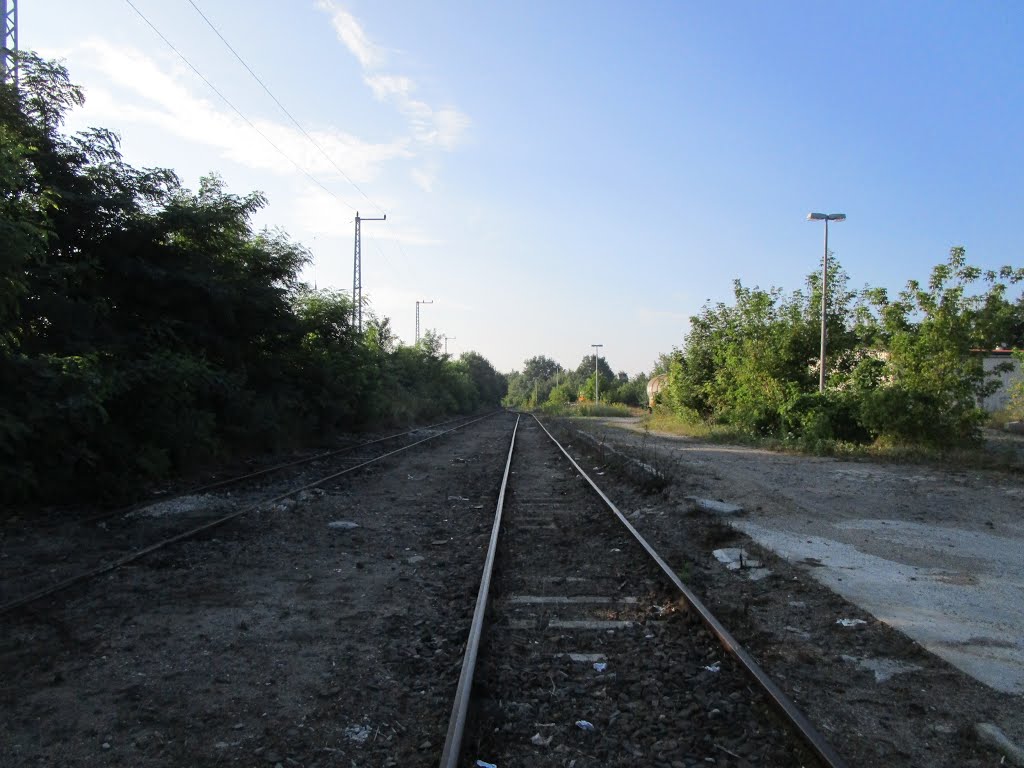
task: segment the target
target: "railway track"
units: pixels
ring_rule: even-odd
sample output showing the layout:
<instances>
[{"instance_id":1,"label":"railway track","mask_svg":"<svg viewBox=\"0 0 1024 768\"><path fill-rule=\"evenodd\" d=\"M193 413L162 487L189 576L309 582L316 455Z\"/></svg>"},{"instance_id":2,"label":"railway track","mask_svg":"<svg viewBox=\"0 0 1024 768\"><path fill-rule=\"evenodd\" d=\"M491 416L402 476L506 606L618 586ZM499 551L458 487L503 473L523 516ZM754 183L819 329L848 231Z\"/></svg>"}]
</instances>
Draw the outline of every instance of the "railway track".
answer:
<instances>
[{"instance_id":1,"label":"railway track","mask_svg":"<svg viewBox=\"0 0 1024 768\"><path fill-rule=\"evenodd\" d=\"M0 763L6 766L128 764L142 768L182 765L435 765L447 755L454 764L541 765L814 765L815 757L736 661L709 632L672 583L531 419L522 425L514 457L508 447L514 417L503 415L394 456L375 473L358 472L333 493L311 496L288 510L242 512L219 532L179 539L69 593L56 609L13 611L0 644L0 661L9 673L0 690ZM487 622L472 611L483 561L496 565ZM479 648L474 685L466 683L464 649ZM496 526L491 513L502 496L506 518L499 543L491 543ZM465 643L468 632L479 624L479 642ZM513 458L503 490L500 467ZM458 718L458 745L449 739Z\"/></svg>"},{"instance_id":2,"label":"railway track","mask_svg":"<svg viewBox=\"0 0 1024 768\"><path fill-rule=\"evenodd\" d=\"M635 530L617 508L535 418L521 420L511 444L474 615L440 763L443 768L465 765L714 765L843 766L841 758Z\"/></svg>"},{"instance_id":3,"label":"railway track","mask_svg":"<svg viewBox=\"0 0 1024 768\"><path fill-rule=\"evenodd\" d=\"M0 616L99 576L166 547L210 531L245 514L286 512L300 494L323 493L322 487L378 461L469 425L482 417L464 417L315 454L232 477L219 479L176 495L72 520L4 532L0 588ZM62 543L39 552L38 541L41 536Z\"/></svg>"}]
</instances>

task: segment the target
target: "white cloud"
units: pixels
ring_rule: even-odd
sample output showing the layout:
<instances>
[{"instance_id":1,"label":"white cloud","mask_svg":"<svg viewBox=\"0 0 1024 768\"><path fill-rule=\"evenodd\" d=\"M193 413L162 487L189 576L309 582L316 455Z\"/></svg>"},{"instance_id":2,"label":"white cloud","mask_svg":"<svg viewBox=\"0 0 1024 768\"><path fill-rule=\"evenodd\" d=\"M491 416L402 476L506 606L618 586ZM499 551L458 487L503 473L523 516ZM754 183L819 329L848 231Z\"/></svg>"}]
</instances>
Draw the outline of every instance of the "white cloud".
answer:
<instances>
[{"instance_id":1,"label":"white cloud","mask_svg":"<svg viewBox=\"0 0 1024 768\"><path fill-rule=\"evenodd\" d=\"M437 111L434 116L435 124L437 128L434 138L441 147L451 150L458 144L463 134L469 126L470 122L468 116L454 109L446 108Z\"/></svg>"},{"instance_id":2,"label":"white cloud","mask_svg":"<svg viewBox=\"0 0 1024 768\"><path fill-rule=\"evenodd\" d=\"M435 175L433 171L426 169L412 169L411 176L415 184L429 194L433 191L435 180Z\"/></svg>"},{"instance_id":3,"label":"white cloud","mask_svg":"<svg viewBox=\"0 0 1024 768\"><path fill-rule=\"evenodd\" d=\"M83 117L95 121L127 121L154 126L195 143L212 147L223 156L245 167L293 175L300 172L295 165L326 181L343 179L333 164L342 168L347 176L358 183L373 181L388 161L413 157L413 138L400 138L384 143L366 142L348 133L334 129L311 130L310 134L334 163L330 162L299 130L289 124L256 118L251 122L265 138L235 112L217 102L194 95L185 84L193 76L182 68L164 67L139 51L114 47L102 40L89 40L76 53L79 61L98 70L104 84L89 86ZM105 84L117 85L122 91L114 94ZM281 149L280 153L268 144L268 140Z\"/></svg>"},{"instance_id":4,"label":"white cloud","mask_svg":"<svg viewBox=\"0 0 1024 768\"><path fill-rule=\"evenodd\" d=\"M329 14L338 37L359 62L363 71L364 81L378 100L394 105L400 113L408 118L412 136L421 145L451 151L459 144L471 121L467 115L452 107L436 109L426 102L413 97L418 85L408 76L397 74L388 74L379 72L386 59L381 48L370 41L354 17L331 0L318 0L317 7ZM422 176L414 173L414 181L429 192L430 185L424 185Z\"/></svg>"},{"instance_id":5,"label":"white cloud","mask_svg":"<svg viewBox=\"0 0 1024 768\"><path fill-rule=\"evenodd\" d=\"M351 14L330 0L318 0L317 7L331 16L331 22L339 38L360 63L364 70L379 67L387 60L383 50L371 42L361 26Z\"/></svg>"},{"instance_id":6,"label":"white cloud","mask_svg":"<svg viewBox=\"0 0 1024 768\"><path fill-rule=\"evenodd\" d=\"M414 83L408 77L392 75L369 75L364 78L365 82L369 85L377 99L382 101L394 96L407 96L415 87Z\"/></svg>"}]
</instances>

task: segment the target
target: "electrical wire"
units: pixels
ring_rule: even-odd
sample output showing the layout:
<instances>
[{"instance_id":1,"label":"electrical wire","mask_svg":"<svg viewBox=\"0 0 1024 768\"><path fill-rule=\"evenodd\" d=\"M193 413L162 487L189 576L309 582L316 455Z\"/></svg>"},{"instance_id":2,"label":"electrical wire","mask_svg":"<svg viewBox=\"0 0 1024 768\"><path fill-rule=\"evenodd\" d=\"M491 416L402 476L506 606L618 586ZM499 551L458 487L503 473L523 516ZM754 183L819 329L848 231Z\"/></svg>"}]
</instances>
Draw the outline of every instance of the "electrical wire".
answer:
<instances>
[{"instance_id":1,"label":"electrical wire","mask_svg":"<svg viewBox=\"0 0 1024 768\"><path fill-rule=\"evenodd\" d=\"M181 58L183 62L247 124L254 130L279 153L288 160L304 175L324 191L352 210L356 210L353 206L338 196L307 171L286 153L250 120L193 65L147 17L139 10L131 0L124 0L148 26Z\"/></svg>"},{"instance_id":2,"label":"electrical wire","mask_svg":"<svg viewBox=\"0 0 1024 768\"><path fill-rule=\"evenodd\" d=\"M356 183L330 156L278 99L264 82L252 69L207 16L203 12L193 0L188 0L189 3L235 57L263 89L281 110L320 153L364 198L380 212L384 214L384 210L371 199Z\"/></svg>"}]
</instances>

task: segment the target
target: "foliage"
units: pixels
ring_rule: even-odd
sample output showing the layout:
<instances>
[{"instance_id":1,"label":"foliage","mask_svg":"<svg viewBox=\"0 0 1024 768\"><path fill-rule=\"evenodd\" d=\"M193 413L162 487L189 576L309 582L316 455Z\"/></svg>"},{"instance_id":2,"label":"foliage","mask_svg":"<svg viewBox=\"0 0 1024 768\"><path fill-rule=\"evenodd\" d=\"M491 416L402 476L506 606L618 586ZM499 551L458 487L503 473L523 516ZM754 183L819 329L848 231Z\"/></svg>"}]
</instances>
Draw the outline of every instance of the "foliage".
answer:
<instances>
[{"instance_id":1,"label":"foliage","mask_svg":"<svg viewBox=\"0 0 1024 768\"><path fill-rule=\"evenodd\" d=\"M473 352L451 361L432 336L416 348L398 345L387 320L371 316L363 334L353 328L351 297L338 291L312 290L298 280L309 253L280 230L253 231L249 221L266 202L261 193L235 196L215 174L203 179L196 193L182 187L173 171L132 168L121 159L116 134L96 128L70 137L59 132L67 111L84 101L62 66L23 54L21 89L0 85L0 427L0 471L4 500L55 500L65 496L117 497L143 482L178 472L216 455L320 437L369 423L398 424L497 404L506 384L485 359Z\"/></svg>"},{"instance_id":2,"label":"foliage","mask_svg":"<svg viewBox=\"0 0 1024 768\"><path fill-rule=\"evenodd\" d=\"M828 390L818 394L821 289L820 274L809 276L806 289L786 296L779 290L750 289L734 281L734 303L707 306L693 319L684 347L668 361L669 385L664 401L678 414L724 425L740 433L820 444L824 441L919 443L934 445L966 445L977 439L984 416L977 403L998 384L986 380L978 350L992 348L1001 341L1021 344L1024 300L1008 301L1007 288L1024 278L1024 270L1008 267L986 272L968 264L963 247L952 248L948 260L934 268L926 286L912 279L894 302L883 289L865 289L859 296L847 289L848 279L836 260L831 261L826 316L828 345L827 368Z\"/></svg>"}]
</instances>

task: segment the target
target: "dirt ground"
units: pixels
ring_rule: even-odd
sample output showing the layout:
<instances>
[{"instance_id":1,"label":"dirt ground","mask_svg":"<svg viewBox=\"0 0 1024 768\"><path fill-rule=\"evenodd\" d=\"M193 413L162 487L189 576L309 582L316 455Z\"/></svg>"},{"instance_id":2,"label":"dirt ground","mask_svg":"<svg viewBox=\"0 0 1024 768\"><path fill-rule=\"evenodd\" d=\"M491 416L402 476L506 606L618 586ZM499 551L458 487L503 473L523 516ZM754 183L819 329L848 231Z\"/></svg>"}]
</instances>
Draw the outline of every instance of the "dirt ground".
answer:
<instances>
[{"instance_id":1,"label":"dirt ground","mask_svg":"<svg viewBox=\"0 0 1024 768\"><path fill-rule=\"evenodd\" d=\"M486 420L457 440L445 439L397 457L286 508L244 516L207 536L158 553L26 612L5 616L0 644L0 764L6 768L29 766L304 766L404 766L436 764L456 682L500 477L494 470L507 452L508 416ZM24 554L25 532L19 528L17 552ZM46 552L57 544L39 539ZM5 574L15 570L5 559Z\"/></svg>"},{"instance_id":2,"label":"dirt ground","mask_svg":"<svg viewBox=\"0 0 1024 768\"><path fill-rule=\"evenodd\" d=\"M670 562L703 593L711 606L845 754L864 754L864 744L874 744L874 759L889 765L998 765L1002 755L974 752L976 723L994 723L1019 744L1024 740L1024 701L1018 689L1024 649L1024 530L1021 514L1024 491L1020 478L1006 474L804 457L646 433L638 421L609 420L602 426L578 421L565 428L589 448L598 445L609 464L624 463L623 454L664 470L674 481L634 512L635 525L659 547L675 557ZM724 547L740 548L772 572L766 579L750 580L755 569L728 570L711 552ZM697 511L693 497L731 502L743 507L741 514L724 516ZM864 622L847 626L835 623L842 619Z\"/></svg>"},{"instance_id":3,"label":"dirt ground","mask_svg":"<svg viewBox=\"0 0 1024 768\"><path fill-rule=\"evenodd\" d=\"M247 515L201 538L153 555L97 581L0 619L0 766L281 766L435 766L445 731L493 512L511 417L499 415L457 440L442 439L425 450L403 454L288 507ZM787 562L712 514L697 511L688 495L732 500L749 509L738 521L763 525L809 519L815 526L903 514L902 521L1002 535L1016 529L1019 485L963 473L810 459L704 445L611 429L594 444L571 428L572 452L606 473L600 478L612 498L853 766L998 766L1002 756L975 738L975 723L994 722L1019 741L1024 739L1022 696L1000 692L972 678L818 581L828 562ZM0 530L5 580L33 567L24 518ZM622 451L671 470L671 482L661 486L619 469L611 453L598 444L613 439ZM726 546L743 547L773 572L757 582L748 578L752 569L728 570L710 554ZM53 541L51 528L37 532L40 553L76 544ZM878 556L896 557L896 536ZM101 546L103 528L81 545ZM838 618L863 621L850 627L836 624ZM985 509L976 520L965 507Z\"/></svg>"}]
</instances>

